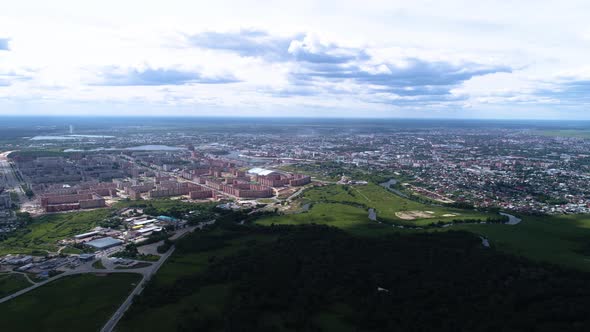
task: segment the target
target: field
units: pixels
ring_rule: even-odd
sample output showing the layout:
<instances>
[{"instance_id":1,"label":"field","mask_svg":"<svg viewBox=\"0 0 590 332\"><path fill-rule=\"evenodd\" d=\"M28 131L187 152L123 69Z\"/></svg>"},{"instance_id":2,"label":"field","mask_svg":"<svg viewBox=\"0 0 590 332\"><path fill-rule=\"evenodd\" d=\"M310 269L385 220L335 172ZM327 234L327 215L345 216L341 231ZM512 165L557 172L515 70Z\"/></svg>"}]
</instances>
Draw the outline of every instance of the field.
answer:
<instances>
[{"instance_id":1,"label":"field","mask_svg":"<svg viewBox=\"0 0 590 332\"><path fill-rule=\"evenodd\" d=\"M2 273L0 276L0 298L11 294L15 292L30 286L32 285L23 275L19 274L14 274Z\"/></svg>"},{"instance_id":2,"label":"field","mask_svg":"<svg viewBox=\"0 0 590 332\"><path fill-rule=\"evenodd\" d=\"M117 273L103 276L88 274L65 277L57 280L7 302L0 304L0 318L3 330L15 332L22 331L98 331L120 304L140 279L138 274Z\"/></svg>"},{"instance_id":3,"label":"field","mask_svg":"<svg viewBox=\"0 0 590 332\"><path fill-rule=\"evenodd\" d=\"M576 268L590 272L590 216L584 215L568 215L566 216L525 217L521 223L513 226L498 224L481 225L477 224L471 225L456 225L451 228L465 230L486 236L496 249L519 256L523 256L536 261L541 261Z\"/></svg>"},{"instance_id":4,"label":"field","mask_svg":"<svg viewBox=\"0 0 590 332\"><path fill-rule=\"evenodd\" d=\"M476 219L483 220L494 215L481 213L475 211L463 210L423 204L400 197L375 184L354 186L330 185L322 187L317 187L306 191L301 200L301 204L311 204L310 210L303 213L296 213L267 217L257 222L264 225L277 224L294 224L309 223L328 224L343 228L352 228L361 225L376 222L369 220L368 213L369 208L375 209L378 221L388 224L414 225L421 226L439 222L448 223L454 220Z\"/></svg>"},{"instance_id":5,"label":"field","mask_svg":"<svg viewBox=\"0 0 590 332\"><path fill-rule=\"evenodd\" d=\"M438 221L446 222L466 218L483 219L490 215L479 214L469 211L429 206L396 196L375 185L353 187L347 190L342 186L327 186L306 191L302 201L313 204L308 212L264 217L256 222L261 225L282 224L325 224L348 230L358 235L383 235L399 232L438 232L452 230L465 230L488 238L492 246L501 251L534 260L590 271L590 216L578 215L533 217L527 215L519 225L490 224L456 224L451 227L419 230L402 230L392 227L386 223L426 225ZM368 219L367 206L375 208L379 219L384 223L379 224ZM411 214L419 218L412 220L399 219L400 213ZM450 214L457 216L443 217ZM426 211L435 213L429 215Z\"/></svg>"},{"instance_id":6,"label":"field","mask_svg":"<svg viewBox=\"0 0 590 332\"><path fill-rule=\"evenodd\" d=\"M17 231L16 234L5 240L0 242L0 255L11 253L44 254L57 251L57 241L78 234L88 231L94 227L112 212L108 209L98 209L96 210L75 212L45 215L38 218L24 228Z\"/></svg>"}]
</instances>

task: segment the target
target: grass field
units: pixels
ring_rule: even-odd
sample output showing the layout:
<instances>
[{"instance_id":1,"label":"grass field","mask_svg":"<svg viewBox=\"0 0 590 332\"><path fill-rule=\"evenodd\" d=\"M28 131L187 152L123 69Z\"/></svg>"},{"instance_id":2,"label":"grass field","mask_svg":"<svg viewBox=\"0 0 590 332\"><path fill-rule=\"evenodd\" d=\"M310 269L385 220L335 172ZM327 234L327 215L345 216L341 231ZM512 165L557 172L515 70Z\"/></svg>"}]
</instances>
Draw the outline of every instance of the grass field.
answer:
<instances>
[{"instance_id":1,"label":"grass field","mask_svg":"<svg viewBox=\"0 0 590 332\"><path fill-rule=\"evenodd\" d=\"M0 298L11 294L15 292L28 287L32 285L23 275L19 274L14 274L2 273L0 276Z\"/></svg>"},{"instance_id":2,"label":"grass field","mask_svg":"<svg viewBox=\"0 0 590 332\"><path fill-rule=\"evenodd\" d=\"M490 216L469 211L430 206L407 200L389 193L377 185L358 186L348 190L343 187L335 185L311 189L305 192L303 201L313 204L308 212L264 217L256 222L262 225L281 224L325 224L345 229L359 235L377 236L398 232L465 230L487 237L495 248L502 251L535 260L590 271L590 216L584 215L525 217L519 225L490 224L457 224L447 228L438 228L426 230L402 230L389 226L387 222L423 225L438 221L452 221L452 219L475 218L483 218ZM434 212L438 216L449 213L458 217L419 219L410 221L397 219L396 212L405 210L426 210ZM381 224L369 220L364 205L375 208L379 218L385 223Z\"/></svg>"},{"instance_id":3,"label":"grass field","mask_svg":"<svg viewBox=\"0 0 590 332\"><path fill-rule=\"evenodd\" d=\"M78 234L85 232L96 226L112 212L108 209L98 209L96 210L75 212L45 215L38 218L24 228L17 231L17 233L0 243L0 255L10 253L45 254L49 251L57 251L57 241Z\"/></svg>"},{"instance_id":4,"label":"grass field","mask_svg":"<svg viewBox=\"0 0 590 332\"><path fill-rule=\"evenodd\" d=\"M88 274L66 277L57 280L7 302L0 304L0 320L2 324L2 330L14 332L25 331L98 331L129 293L140 279L138 274L117 273L103 276Z\"/></svg>"},{"instance_id":5,"label":"grass field","mask_svg":"<svg viewBox=\"0 0 590 332\"><path fill-rule=\"evenodd\" d=\"M456 225L451 228L457 230L462 229L486 236L495 248L502 251L535 260L590 271L590 215L567 215L563 216L525 217L519 225L486 224Z\"/></svg>"},{"instance_id":6,"label":"grass field","mask_svg":"<svg viewBox=\"0 0 590 332\"><path fill-rule=\"evenodd\" d=\"M369 223L376 223L368 219L368 209L372 208L376 210L378 220L386 223L390 223L422 226L438 222L451 222L455 219L477 219L484 220L493 215L472 211L455 209L437 206L426 205L400 197L375 184L355 186L330 185L322 187L317 187L306 191L303 196L302 203L309 203L313 205L308 212L296 214L288 214L277 216L271 216L258 221L262 225L279 224L324 223L343 228L350 228Z\"/></svg>"}]
</instances>

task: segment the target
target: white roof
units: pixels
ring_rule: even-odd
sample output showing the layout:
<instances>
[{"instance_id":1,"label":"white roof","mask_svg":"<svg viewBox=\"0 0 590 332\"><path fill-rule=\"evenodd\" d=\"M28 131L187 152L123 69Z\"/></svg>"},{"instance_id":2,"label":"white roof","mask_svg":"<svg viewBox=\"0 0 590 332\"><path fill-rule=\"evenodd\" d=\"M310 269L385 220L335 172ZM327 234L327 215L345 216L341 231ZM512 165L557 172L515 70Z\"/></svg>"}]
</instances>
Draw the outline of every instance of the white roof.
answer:
<instances>
[{"instance_id":1,"label":"white roof","mask_svg":"<svg viewBox=\"0 0 590 332\"><path fill-rule=\"evenodd\" d=\"M75 235L74 238L76 238L76 239L88 237L96 234L100 234L99 233L98 231L93 231L89 232L81 234Z\"/></svg>"},{"instance_id":2,"label":"white roof","mask_svg":"<svg viewBox=\"0 0 590 332\"><path fill-rule=\"evenodd\" d=\"M143 229L138 230L138 232L143 234L144 233L150 232L153 231L161 231L162 229L161 227L157 227L153 226L155 227L150 227Z\"/></svg>"},{"instance_id":3,"label":"white roof","mask_svg":"<svg viewBox=\"0 0 590 332\"><path fill-rule=\"evenodd\" d=\"M249 170L248 169L248 173L260 175L265 176L276 172L271 170L260 168L256 167L258 168L253 168Z\"/></svg>"},{"instance_id":4,"label":"white roof","mask_svg":"<svg viewBox=\"0 0 590 332\"><path fill-rule=\"evenodd\" d=\"M144 225L155 222L156 221L158 220L156 219L148 219L150 220L140 221L136 221L132 223L135 225Z\"/></svg>"}]
</instances>

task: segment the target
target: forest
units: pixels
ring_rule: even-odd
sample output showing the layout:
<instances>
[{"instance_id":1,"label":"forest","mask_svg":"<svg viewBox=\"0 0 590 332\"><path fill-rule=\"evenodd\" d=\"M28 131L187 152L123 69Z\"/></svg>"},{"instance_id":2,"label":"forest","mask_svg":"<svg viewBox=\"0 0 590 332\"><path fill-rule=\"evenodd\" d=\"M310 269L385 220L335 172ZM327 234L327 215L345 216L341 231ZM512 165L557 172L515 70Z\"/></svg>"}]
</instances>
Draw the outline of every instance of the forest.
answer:
<instances>
[{"instance_id":1,"label":"forest","mask_svg":"<svg viewBox=\"0 0 590 332\"><path fill-rule=\"evenodd\" d=\"M151 282L123 320L122 331L138 325L124 323L149 319L151 310L180 310L181 314L167 323L170 330L187 331L411 331L585 331L590 324L587 308L590 304L590 289L587 273L533 262L483 247L479 238L467 232L455 231L440 233L393 234L378 238L359 237L333 227L314 225L290 226L245 226L226 224L202 233L195 233L178 242L175 254L179 256L210 253L203 268L194 273L182 273L170 282ZM239 238L257 236L229 253L219 255ZM149 321L140 328L150 331ZM200 295L212 290L219 290L204 297Z\"/></svg>"}]
</instances>

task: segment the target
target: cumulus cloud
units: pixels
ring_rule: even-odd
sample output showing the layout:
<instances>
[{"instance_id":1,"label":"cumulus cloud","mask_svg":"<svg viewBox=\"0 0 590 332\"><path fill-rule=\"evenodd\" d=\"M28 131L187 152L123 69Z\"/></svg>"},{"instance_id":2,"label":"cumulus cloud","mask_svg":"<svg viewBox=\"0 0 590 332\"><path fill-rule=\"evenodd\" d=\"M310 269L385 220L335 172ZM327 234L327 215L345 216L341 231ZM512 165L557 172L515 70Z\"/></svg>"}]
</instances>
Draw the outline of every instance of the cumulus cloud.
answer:
<instances>
[{"instance_id":1,"label":"cumulus cloud","mask_svg":"<svg viewBox=\"0 0 590 332\"><path fill-rule=\"evenodd\" d=\"M381 101L388 103L435 102L446 102L459 98L450 94L451 90L474 77L497 73L509 73L513 70L510 66L482 64L468 61L454 62L439 60L430 60L409 56L377 60L372 57L368 49L361 47L344 47L334 43L324 43L313 35L301 33L286 37L274 36L265 31L255 30L243 30L229 33L209 32L189 36L190 44L202 48L231 52L242 57L255 57L270 61L288 64L287 80L288 86L266 89L266 92L278 97L304 96L335 95L346 93L361 94L370 102ZM370 95L374 95L374 100L370 100Z\"/></svg>"},{"instance_id":2,"label":"cumulus cloud","mask_svg":"<svg viewBox=\"0 0 590 332\"><path fill-rule=\"evenodd\" d=\"M578 105L586 105L590 104L590 79L584 78L569 78L563 80L556 84L550 89L540 89L536 91L535 96L552 100L561 104Z\"/></svg>"},{"instance_id":3,"label":"cumulus cloud","mask_svg":"<svg viewBox=\"0 0 590 332\"><path fill-rule=\"evenodd\" d=\"M500 114L519 116L513 106L521 106L535 116L537 108L576 109L581 118L589 118L588 105L590 71L582 72L588 64L587 53L590 37L587 21L590 2L580 0L570 7L547 1L534 1L535 15L530 15L531 1L472 3L464 0L432 1L370 1L363 5L335 0L287 2L276 5L259 6L259 1L212 1L204 11L196 1L161 3L143 1L141 13L135 4L127 1L103 0L102 6L91 6L79 1L53 0L50 11L42 6L29 6L21 1L12 1L0 20L0 113L6 114L7 100L30 99L42 106L50 100L74 104L81 100L91 105L139 105L138 109L146 109L158 102L184 110L223 105L243 113L258 114L262 110L279 115L299 115L298 110L306 108L313 114L329 108L359 116L399 111L413 117L415 110L447 109L450 116L471 116L481 107L510 110Z\"/></svg>"},{"instance_id":4,"label":"cumulus cloud","mask_svg":"<svg viewBox=\"0 0 590 332\"><path fill-rule=\"evenodd\" d=\"M21 82L30 80L32 79L31 74L32 73L19 73L12 71L4 72L0 71L0 87L5 87L10 86L17 82Z\"/></svg>"},{"instance_id":5,"label":"cumulus cloud","mask_svg":"<svg viewBox=\"0 0 590 332\"><path fill-rule=\"evenodd\" d=\"M303 39L295 39L291 41L288 49L288 53L293 56L293 60L296 61L321 64L342 64L357 60L368 60L369 56L362 49L348 48L341 47L335 44L323 44L316 38L310 35L306 35Z\"/></svg>"},{"instance_id":6,"label":"cumulus cloud","mask_svg":"<svg viewBox=\"0 0 590 332\"><path fill-rule=\"evenodd\" d=\"M252 30L246 29L235 32L217 32L209 31L196 34L187 37L190 44L199 47L209 49L233 52L241 56L250 57L260 57L271 60L283 60L289 56L288 50L292 39L291 37L278 37L269 35L268 33L260 30Z\"/></svg>"},{"instance_id":7,"label":"cumulus cloud","mask_svg":"<svg viewBox=\"0 0 590 332\"><path fill-rule=\"evenodd\" d=\"M218 76L205 76L199 72L175 69L150 68L142 69L133 69L107 68L101 75L101 79L93 85L118 86L155 86L174 85L197 84L222 84L239 82L239 80L232 75Z\"/></svg>"},{"instance_id":8,"label":"cumulus cloud","mask_svg":"<svg viewBox=\"0 0 590 332\"><path fill-rule=\"evenodd\" d=\"M400 96L439 96L448 95L453 88L473 77L501 72L511 72L511 68L506 66L493 66L474 63L465 63L455 64L443 61L429 61L413 58L405 59L403 64L382 63L374 66L363 67L359 65L326 64L318 65L307 65L291 75L294 82L304 82L322 80L337 82L345 80L355 84L368 86L374 93L390 93Z\"/></svg>"},{"instance_id":9,"label":"cumulus cloud","mask_svg":"<svg viewBox=\"0 0 590 332\"><path fill-rule=\"evenodd\" d=\"M265 31L259 30L241 30L237 32L205 32L188 36L189 43L193 46L208 49L227 51L246 57L257 57L272 61L294 61L314 63L323 63L342 64L357 59L365 59L369 57L363 52L365 51L351 48L343 48L333 44L323 44L316 38L308 34L300 33L285 37L272 35Z\"/></svg>"},{"instance_id":10,"label":"cumulus cloud","mask_svg":"<svg viewBox=\"0 0 590 332\"><path fill-rule=\"evenodd\" d=\"M9 45L10 39L4 38L0 38L0 51L4 50L5 51L11 50L10 49Z\"/></svg>"}]
</instances>

